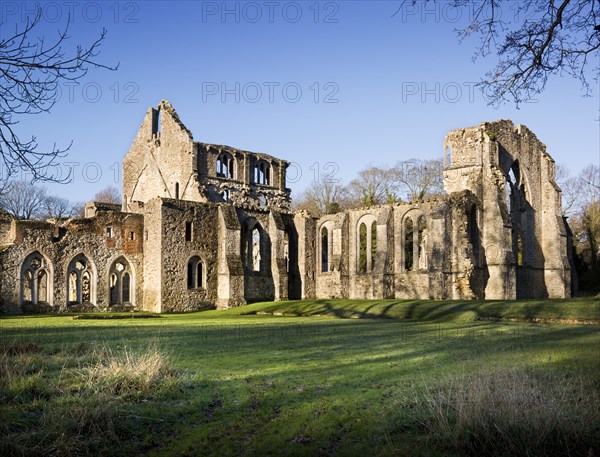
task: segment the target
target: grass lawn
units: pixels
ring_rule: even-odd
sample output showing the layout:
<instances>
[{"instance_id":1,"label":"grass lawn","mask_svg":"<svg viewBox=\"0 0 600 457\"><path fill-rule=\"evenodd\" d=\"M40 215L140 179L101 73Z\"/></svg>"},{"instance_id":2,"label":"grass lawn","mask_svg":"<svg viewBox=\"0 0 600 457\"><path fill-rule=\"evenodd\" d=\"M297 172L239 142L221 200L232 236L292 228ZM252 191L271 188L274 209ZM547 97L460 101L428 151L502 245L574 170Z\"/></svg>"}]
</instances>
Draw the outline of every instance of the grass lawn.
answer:
<instances>
[{"instance_id":1,"label":"grass lawn","mask_svg":"<svg viewBox=\"0 0 600 457\"><path fill-rule=\"evenodd\" d=\"M73 315L0 317L0 455L244 455L483 455L520 455L525 448L533 455L600 455L600 302L596 299L500 302L374 301L326 300L252 304L232 310L162 316L150 319L73 319Z\"/></svg>"}]
</instances>

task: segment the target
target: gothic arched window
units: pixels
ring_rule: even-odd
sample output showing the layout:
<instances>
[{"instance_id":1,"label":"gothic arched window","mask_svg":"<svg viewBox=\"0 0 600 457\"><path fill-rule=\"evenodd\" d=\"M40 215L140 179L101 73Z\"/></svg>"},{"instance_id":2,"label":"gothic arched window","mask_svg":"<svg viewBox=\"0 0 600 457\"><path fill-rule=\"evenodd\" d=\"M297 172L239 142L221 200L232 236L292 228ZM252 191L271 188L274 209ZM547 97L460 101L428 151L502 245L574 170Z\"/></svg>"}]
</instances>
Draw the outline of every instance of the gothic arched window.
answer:
<instances>
[{"instance_id":1,"label":"gothic arched window","mask_svg":"<svg viewBox=\"0 0 600 457\"><path fill-rule=\"evenodd\" d=\"M265 161L262 160L254 166L254 183L259 184L266 185L270 185L271 179L271 168L269 164Z\"/></svg>"},{"instance_id":2,"label":"gothic arched window","mask_svg":"<svg viewBox=\"0 0 600 457\"><path fill-rule=\"evenodd\" d=\"M128 304L132 303L132 288L135 284L132 270L128 262L123 256L114 261L109 270L109 279L110 305L124 304Z\"/></svg>"},{"instance_id":3,"label":"gothic arched window","mask_svg":"<svg viewBox=\"0 0 600 457\"><path fill-rule=\"evenodd\" d=\"M216 176L222 178L233 179L235 170L235 161L233 157L230 153L224 152L218 156L216 163Z\"/></svg>"},{"instance_id":4,"label":"gothic arched window","mask_svg":"<svg viewBox=\"0 0 600 457\"><path fill-rule=\"evenodd\" d=\"M49 303L51 299L50 293L52 280L47 261L43 255L36 251L27 256L23 262L21 268L21 302L34 304L45 303Z\"/></svg>"},{"instance_id":5,"label":"gothic arched window","mask_svg":"<svg viewBox=\"0 0 600 457\"><path fill-rule=\"evenodd\" d=\"M67 278L68 282L67 289L67 303L72 304L93 303L95 299L94 295L95 291L95 279L93 270L89 261L85 255L79 254L70 261L67 271Z\"/></svg>"}]
</instances>

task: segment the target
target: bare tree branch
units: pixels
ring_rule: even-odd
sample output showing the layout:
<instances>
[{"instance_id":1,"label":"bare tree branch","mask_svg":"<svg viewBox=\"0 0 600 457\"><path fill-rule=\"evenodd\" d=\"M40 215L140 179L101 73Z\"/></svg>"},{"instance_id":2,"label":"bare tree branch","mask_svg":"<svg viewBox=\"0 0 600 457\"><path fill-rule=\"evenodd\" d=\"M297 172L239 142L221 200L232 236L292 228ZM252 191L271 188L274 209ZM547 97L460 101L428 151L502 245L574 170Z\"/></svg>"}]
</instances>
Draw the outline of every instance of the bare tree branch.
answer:
<instances>
[{"instance_id":1,"label":"bare tree branch","mask_svg":"<svg viewBox=\"0 0 600 457\"><path fill-rule=\"evenodd\" d=\"M461 42L473 35L479 35L480 41L473 58L485 57L495 51L499 57L494 68L483 77L479 85L491 105L497 106L507 101L514 101L517 106L543 91L550 77L560 74L567 74L580 81L584 96L589 96L592 92L590 77L597 82L600 75L600 2L596 0L536 0L517 2L506 0L452 0L451 7L458 9L472 8L473 12L469 23L456 31ZM438 0L410 0L409 4L413 6Z\"/></svg>"},{"instance_id":2,"label":"bare tree branch","mask_svg":"<svg viewBox=\"0 0 600 457\"><path fill-rule=\"evenodd\" d=\"M36 114L50 111L58 99L59 83L66 81L78 81L86 75L90 67L116 70L118 65L113 67L102 64L96 61L102 43L106 36L104 28L99 37L88 47L77 46L73 53L68 53L62 48L70 38L68 34L69 18L63 31L59 33L57 39L48 45L43 38L34 38L34 33L42 18L42 10L39 4L34 18L28 18L21 30L17 24L13 35L0 41L0 134L1 180L5 185L10 178L20 170L25 171L31 175L33 180L46 181L61 181L60 177L49 174L49 168L58 164L58 160L66 155L72 144L59 148L54 144L50 150L40 150L35 136L23 141L15 129L21 115ZM68 181L71 177L65 177L63 181ZM1 24L5 31L7 24Z\"/></svg>"}]
</instances>

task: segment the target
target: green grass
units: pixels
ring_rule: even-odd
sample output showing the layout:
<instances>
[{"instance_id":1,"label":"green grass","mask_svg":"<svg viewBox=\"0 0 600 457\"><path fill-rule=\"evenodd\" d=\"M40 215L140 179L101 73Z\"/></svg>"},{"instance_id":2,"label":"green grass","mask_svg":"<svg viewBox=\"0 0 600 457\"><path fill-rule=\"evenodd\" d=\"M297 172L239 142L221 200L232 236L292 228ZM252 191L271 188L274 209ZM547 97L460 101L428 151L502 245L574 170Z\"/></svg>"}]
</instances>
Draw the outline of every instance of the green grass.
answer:
<instances>
[{"instance_id":1,"label":"green grass","mask_svg":"<svg viewBox=\"0 0 600 457\"><path fill-rule=\"evenodd\" d=\"M557 425L548 436L560 437L542 453L531 451L531 455L560 455L566 448L573 455L600 455L598 403L600 388L600 341L598 300L578 300L502 302L366 301L328 300L255 304L230 310L163 316L159 319L73 320L71 316L24 316L0 318L0 455L81 455L86 454L217 455L479 455L487 442L508 454L519 455L523 448L510 450L516 436L527 442L529 422L518 422L508 413L514 409L506 392L521 391L540 400L528 408L547 420L535 421ZM488 410L505 411L507 427L492 437L489 429L469 429L468 417L453 413L464 402L471 418ZM533 319L589 325L528 322ZM485 408L492 397L499 400L496 408ZM516 319L522 322L478 320L482 319ZM456 386L477 386L467 392ZM504 379L500 386L489 380ZM561 401L552 402L559 392Z\"/></svg>"},{"instance_id":2,"label":"green grass","mask_svg":"<svg viewBox=\"0 0 600 457\"><path fill-rule=\"evenodd\" d=\"M592 298L558 300L470 301L448 300L439 301L405 300L375 300L358 302L354 300L313 300L259 303L244 307L227 310L228 314L254 314L258 313L278 315L313 316L327 316L345 318L371 318L412 319L445 322L484 320L530 321L568 323L587 323L600 324L600 300Z\"/></svg>"}]
</instances>

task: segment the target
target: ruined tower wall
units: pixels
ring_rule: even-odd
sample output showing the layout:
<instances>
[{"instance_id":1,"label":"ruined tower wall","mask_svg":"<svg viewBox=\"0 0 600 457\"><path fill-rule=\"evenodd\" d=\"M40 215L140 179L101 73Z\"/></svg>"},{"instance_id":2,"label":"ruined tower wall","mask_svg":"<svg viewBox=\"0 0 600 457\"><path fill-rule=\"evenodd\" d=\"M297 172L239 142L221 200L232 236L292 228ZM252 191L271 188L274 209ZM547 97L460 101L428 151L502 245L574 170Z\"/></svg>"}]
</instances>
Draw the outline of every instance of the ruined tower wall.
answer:
<instances>
[{"instance_id":1,"label":"ruined tower wall","mask_svg":"<svg viewBox=\"0 0 600 457\"><path fill-rule=\"evenodd\" d=\"M450 193L466 189L473 193L477 210L477 222L481 240L481 245L473 266L475 274L486 298L508 299L520 298L563 297L570 295L570 269L567 256L567 231L561 216L560 191L555 181L554 164L545 147L530 130L523 126L516 126L510 121L498 121L464 129L460 129L449 132L445 141L445 158L444 181L446 190Z\"/></svg>"},{"instance_id":2,"label":"ruined tower wall","mask_svg":"<svg viewBox=\"0 0 600 457\"><path fill-rule=\"evenodd\" d=\"M176 112L168 102L163 101L156 109L149 109L129 151L123 161L123 200L126 211L135 211L136 207L129 203L136 201L145 202L157 197L195 201L207 201L200 192L197 176L197 149L194 145L191 132L182 124Z\"/></svg>"},{"instance_id":3,"label":"ruined tower wall","mask_svg":"<svg viewBox=\"0 0 600 457\"><path fill-rule=\"evenodd\" d=\"M218 233L214 228L218 223L217 207L213 204L202 204L170 199L161 199L160 211L162 219L160 225L162 241L160 269L161 279L161 289L160 300L163 312L174 312L195 311L214 308L214 304L217 300L218 264L218 250L214 248L218 243ZM196 275L199 271L200 277L192 284L188 284L190 274ZM202 266L198 271L194 258L199 258Z\"/></svg>"},{"instance_id":4,"label":"ruined tower wall","mask_svg":"<svg viewBox=\"0 0 600 457\"><path fill-rule=\"evenodd\" d=\"M520 221L524 232L521 265L517 257L517 296L525 298L537 298L542 297L561 298L570 296L570 268L566 250L567 234L562 216L561 193L555 179L555 164L546 151L546 147L527 127L520 125L514 126L509 120L482 124L484 128L494 133L498 149L498 167L506 174L511 167L520 171L518 178L524 189L525 202L520 201L525 207Z\"/></svg>"}]
</instances>

